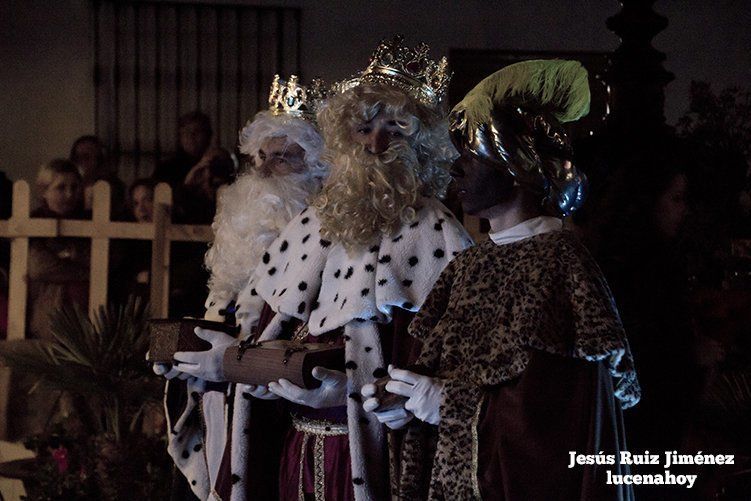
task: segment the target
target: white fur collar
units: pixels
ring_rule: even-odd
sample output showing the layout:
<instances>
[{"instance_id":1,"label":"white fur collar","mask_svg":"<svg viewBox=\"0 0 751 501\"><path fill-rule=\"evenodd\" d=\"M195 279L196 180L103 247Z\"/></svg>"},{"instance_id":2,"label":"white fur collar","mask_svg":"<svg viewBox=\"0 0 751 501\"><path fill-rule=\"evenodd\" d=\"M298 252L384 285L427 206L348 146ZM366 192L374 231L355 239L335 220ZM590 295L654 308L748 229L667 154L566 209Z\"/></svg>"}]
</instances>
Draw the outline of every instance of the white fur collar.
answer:
<instances>
[{"instance_id":1,"label":"white fur collar","mask_svg":"<svg viewBox=\"0 0 751 501\"><path fill-rule=\"evenodd\" d=\"M320 235L320 222L313 208L308 208L290 222L279 237L268 248L252 279L253 288L274 310L308 322L310 332L315 335L330 331L353 321L371 320L385 323L390 321L393 306L414 312L419 309L446 264L461 251L472 244L472 240L447 208L435 199L425 199L415 223L404 226L392 235L350 256L341 244L323 239Z\"/></svg>"}]
</instances>

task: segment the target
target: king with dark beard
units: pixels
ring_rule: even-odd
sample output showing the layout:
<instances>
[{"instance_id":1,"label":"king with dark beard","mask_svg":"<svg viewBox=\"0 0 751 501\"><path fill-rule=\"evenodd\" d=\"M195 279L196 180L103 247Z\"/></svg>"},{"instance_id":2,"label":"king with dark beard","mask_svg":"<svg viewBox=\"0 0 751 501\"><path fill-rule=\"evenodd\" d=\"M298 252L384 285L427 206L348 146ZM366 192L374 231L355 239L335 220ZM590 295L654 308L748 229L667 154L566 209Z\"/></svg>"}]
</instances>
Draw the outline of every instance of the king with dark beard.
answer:
<instances>
[{"instance_id":1,"label":"king with dark beard","mask_svg":"<svg viewBox=\"0 0 751 501\"><path fill-rule=\"evenodd\" d=\"M329 99L317 117L325 142L325 158L331 165L331 173L320 194L298 215L270 245L252 279L248 296L239 299L276 314L270 322L259 322L260 341L291 334L303 342L330 342L344 345L346 373L317 367L312 372L321 383L319 389L304 389L285 379L250 388L248 393L257 399L279 398L291 420L283 445L278 498L283 500L312 499L343 500L387 499L389 495L388 456L383 425L367 415L361 407L360 387L386 374L386 366L393 361L405 362L410 353L406 327L446 265L472 242L458 221L438 200L449 180L447 168L456 154L451 144L441 103L449 81L445 59L438 63L428 59L428 46L407 48L399 38L380 44L363 74L337 86L338 93ZM238 477L229 494L230 499L251 498L252 490L239 493L244 472L234 472Z\"/></svg>"}]
</instances>

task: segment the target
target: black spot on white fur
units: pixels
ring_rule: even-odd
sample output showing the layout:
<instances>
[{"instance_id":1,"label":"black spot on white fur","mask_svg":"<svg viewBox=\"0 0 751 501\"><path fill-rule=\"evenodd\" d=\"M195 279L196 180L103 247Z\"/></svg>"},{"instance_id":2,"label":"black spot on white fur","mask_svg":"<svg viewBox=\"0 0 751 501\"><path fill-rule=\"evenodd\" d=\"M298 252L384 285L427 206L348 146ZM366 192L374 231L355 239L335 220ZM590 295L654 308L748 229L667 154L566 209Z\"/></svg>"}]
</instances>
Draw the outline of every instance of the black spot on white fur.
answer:
<instances>
[{"instance_id":1,"label":"black spot on white fur","mask_svg":"<svg viewBox=\"0 0 751 501\"><path fill-rule=\"evenodd\" d=\"M409 267L413 267L417 265L419 261L419 260L417 256L413 256L409 258L408 263L411 266Z\"/></svg>"}]
</instances>

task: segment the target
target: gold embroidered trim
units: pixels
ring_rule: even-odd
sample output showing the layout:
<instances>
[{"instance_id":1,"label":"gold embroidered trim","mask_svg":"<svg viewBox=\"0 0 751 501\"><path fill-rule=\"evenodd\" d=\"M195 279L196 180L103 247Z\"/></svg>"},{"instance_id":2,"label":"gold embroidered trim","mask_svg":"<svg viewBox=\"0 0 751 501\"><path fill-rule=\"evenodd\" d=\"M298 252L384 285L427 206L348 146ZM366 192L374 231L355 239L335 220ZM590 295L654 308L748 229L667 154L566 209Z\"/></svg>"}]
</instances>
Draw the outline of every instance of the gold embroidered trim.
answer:
<instances>
[{"instance_id":1,"label":"gold embroidered trim","mask_svg":"<svg viewBox=\"0 0 751 501\"><path fill-rule=\"evenodd\" d=\"M298 501L304 501L304 481L303 483L304 475L305 459L307 448L308 441L311 436L307 434L303 434L300 457L299 466L298 491Z\"/></svg>"},{"instance_id":2,"label":"gold embroidered trim","mask_svg":"<svg viewBox=\"0 0 751 501\"><path fill-rule=\"evenodd\" d=\"M323 420L314 420L302 417L292 416L292 422L294 429L307 435L321 436L322 437L346 435L348 432L347 425L343 423L335 423Z\"/></svg>"},{"instance_id":3,"label":"gold embroidered trim","mask_svg":"<svg viewBox=\"0 0 751 501\"><path fill-rule=\"evenodd\" d=\"M294 429L303 434L300 457L298 485L298 493L299 501L304 501L304 477L305 457L309 440L312 436L314 439L314 493L316 501L324 501L325 497L325 470L324 441L325 437L338 436L346 435L348 431L346 424L334 423L323 420L313 420L302 417L292 416L292 422Z\"/></svg>"},{"instance_id":4,"label":"gold embroidered trim","mask_svg":"<svg viewBox=\"0 0 751 501\"><path fill-rule=\"evenodd\" d=\"M475 499L480 500L481 498L481 494L479 486L479 439L477 430L484 399L481 395L472 420L472 486Z\"/></svg>"},{"instance_id":5,"label":"gold embroidered trim","mask_svg":"<svg viewBox=\"0 0 751 501\"><path fill-rule=\"evenodd\" d=\"M315 501L325 501L325 489L324 446L324 437L316 434L314 442L314 485Z\"/></svg>"},{"instance_id":6,"label":"gold embroidered trim","mask_svg":"<svg viewBox=\"0 0 751 501\"><path fill-rule=\"evenodd\" d=\"M291 339L293 341L298 341L302 342L309 333L308 324L304 323L296 330Z\"/></svg>"}]
</instances>

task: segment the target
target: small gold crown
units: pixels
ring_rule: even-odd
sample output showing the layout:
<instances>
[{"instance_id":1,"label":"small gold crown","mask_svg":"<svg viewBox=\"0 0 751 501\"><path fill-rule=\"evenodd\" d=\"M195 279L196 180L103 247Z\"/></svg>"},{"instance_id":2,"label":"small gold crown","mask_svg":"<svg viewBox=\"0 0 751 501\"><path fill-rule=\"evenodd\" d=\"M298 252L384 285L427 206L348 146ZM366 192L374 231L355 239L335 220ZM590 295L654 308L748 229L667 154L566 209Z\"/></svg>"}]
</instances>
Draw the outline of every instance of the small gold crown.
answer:
<instances>
[{"instance_id":1,"label":"small gold crown","mask_svg":"<svg viewBox=\"0 0 751 501\"><path fill-rule=\"evenodd\" d=\"M404 36L398 35L389 40L383 39L371 57L369 65L360 76L351 79L334 85L334 91L342 92L367 82L374 83L382 83L399 88L428 107L437 107L447 92L452 73L448 70L448 60L444 57L437 62L429 58L429 45L420 42L413 50L404 44Z\"/></svg>"},{"instance_id":2,"label":"small gold crown","mask_svg":"<svg viewBox=\"0 0 751 501\"><path fill-rule=\"evenodd\" d=\"M277 73L272 81L269 97L269 109L274 116L285 114L299 118L315 121L315 116L322 102L329 95L322 79L313 79L307 87L299 84L297 75L291 75L288 81L282 80Z\"/></svg>"}]
</instances>

